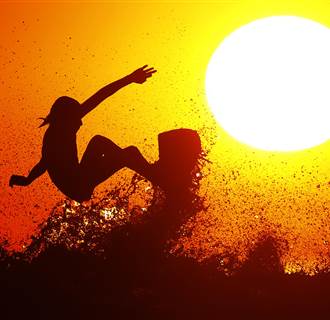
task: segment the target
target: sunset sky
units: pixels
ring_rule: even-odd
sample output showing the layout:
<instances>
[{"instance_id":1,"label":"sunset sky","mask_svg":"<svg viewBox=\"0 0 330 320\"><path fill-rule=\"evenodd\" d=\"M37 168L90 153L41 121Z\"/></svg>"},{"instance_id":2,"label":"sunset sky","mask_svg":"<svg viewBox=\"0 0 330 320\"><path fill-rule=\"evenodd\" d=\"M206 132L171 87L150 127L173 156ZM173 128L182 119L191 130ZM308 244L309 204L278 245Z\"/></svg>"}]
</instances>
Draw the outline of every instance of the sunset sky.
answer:
<instances>
[{"instance_id":1,"label":"sunset sky","mask_svg":"<svg viewBox=\"0 0 330 320\"><path fill-rule=\"evenodd\" d=\"M65 197L51 183L47 173L27 188L8 188L10 174L26 174L40 159L42 138L45 128L38 128L40 122L37 118L46 116L53 102L60 96L67 95L82 102L103 86L148 63L159 71L143 85L133 84L112 96L85 118L77 138L79 156L83 153L89 140L96 134L107 136L123 147L135 144L151 163L158 159L157 135L161 132L182 127L198 130L211 163L206 165L200 191L206 198L209 205L208 211L199 214L184 227L192 230L191 235L179 238L187 254L201 260L220 253L229 247L241 262L245 260L249 252L264 234L270 234L279 241L283 267L288 273L302 269L311 274L330 265L329 245L330 237L330 141L305 151L276 153L258 150L236 141L218 125L208 105L205 93L205 76L208 63L214 51L227 35L241 26L259 18L277 15L290 15L308 18L330 27L330 1L279 0L259 1L159 1L87 2L29 2L1 2L0 63L1 68L0 91L0 152L0 241L8 241L9 248L20 251L38 229L38 225L46 220L54 206ZM97 188L98 192L114 186L120 175L116 175Z\"/></svg>"}]
</instances>

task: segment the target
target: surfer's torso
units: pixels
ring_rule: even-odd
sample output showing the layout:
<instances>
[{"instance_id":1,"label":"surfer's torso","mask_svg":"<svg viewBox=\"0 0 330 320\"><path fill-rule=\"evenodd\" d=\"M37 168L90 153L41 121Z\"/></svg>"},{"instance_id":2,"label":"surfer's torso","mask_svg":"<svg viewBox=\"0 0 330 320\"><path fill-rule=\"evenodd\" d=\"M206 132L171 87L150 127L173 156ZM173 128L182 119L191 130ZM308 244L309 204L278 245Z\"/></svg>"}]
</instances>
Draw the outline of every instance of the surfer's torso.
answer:
<instances>
[{"instance_id":1,"label":"surfer's torso","mask_svg":"<svg viewBox=\"0 0 330 320\"><path fill-rule=\"evenodd\" d=\"M44 160L50 177L54 184L65 194L71 197L75 190L79 187L81 176L79 170L79 165L77 152L76 135L77 130L60 130L50 127L49 127L44 135L42 153L43 160Z\"/></svg>"}]
</instances>

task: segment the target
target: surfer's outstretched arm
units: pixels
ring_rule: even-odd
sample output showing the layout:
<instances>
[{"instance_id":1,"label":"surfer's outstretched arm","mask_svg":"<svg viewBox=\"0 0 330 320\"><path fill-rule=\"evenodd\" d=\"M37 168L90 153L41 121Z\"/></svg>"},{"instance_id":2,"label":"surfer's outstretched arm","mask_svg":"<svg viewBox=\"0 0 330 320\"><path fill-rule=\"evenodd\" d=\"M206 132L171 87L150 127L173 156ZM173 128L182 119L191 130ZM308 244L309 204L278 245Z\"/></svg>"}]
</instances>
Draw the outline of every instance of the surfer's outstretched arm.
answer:
<instances>
[{"instance_id":1,"label":"surfer's outstretched arm","mask_svg":"<svg viewBox=\"0 0 330 320\"><path fill-rule=\"evenodd\" d=\"M22 186L26 186L30 184L36 179L44 173L46 173L45 172L47 168L42 158L32 169L27 177L23 176L16 175L12 175L9 182L10 187L12 187L15 185Z\"/></svg>"},{"instance_id":2,"label":"surfer's outstretched arm","mask_svg":"<svg viewBox=\"0 0 330 320\"><path fill-rule=\"evenodd\" d=\"M82 111L81 118L91 111L96 107L104 100L115 93L120 89L126 86L131 83L137 83L141 84L145 82L147 78L151 77L156 70L152 68L147 68L147 64L146 66L141 67L125 77L107 85L98 91L84 102L82 104Z\"/></svg>"}]
</instances>

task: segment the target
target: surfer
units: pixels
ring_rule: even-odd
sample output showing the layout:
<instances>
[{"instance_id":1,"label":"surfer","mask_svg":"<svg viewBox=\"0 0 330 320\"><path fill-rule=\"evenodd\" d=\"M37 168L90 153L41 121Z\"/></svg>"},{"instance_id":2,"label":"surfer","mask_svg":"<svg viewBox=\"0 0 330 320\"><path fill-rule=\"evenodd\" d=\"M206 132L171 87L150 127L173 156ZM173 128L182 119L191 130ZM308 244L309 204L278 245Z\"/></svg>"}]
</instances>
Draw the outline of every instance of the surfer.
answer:
<instances>
[{"instance_id":1,"label":"surfer","mask_svg":"<svg viewBox=\"0 0 330 320\"><path fill-rule=\"evenodd\" d=\"M74 200L81 202L90 199L96 186L107 179L117 171L124 167L130 168L142 174L151 166L136 147L132 146L122 149L109 139L99 135L94 136L89 143L79 163L78 158L76 140L76 134L82 123L82 118L96 107L107 98L115 93L120 89L132 83L142 84L157 71L153 68L150 68L146 65L128 75L102 88L84 102L80 104L79 102L72 98L64 96L57 99L53 105L47 117L43 119L43 122L40 127L48 125L43 140L42 153L41 160L33 167L28 176L12 175L9 182L9 186L26 186L32 183L36 179L47 171L52 181L62 193Z\"/></svg>"}]
</instances>

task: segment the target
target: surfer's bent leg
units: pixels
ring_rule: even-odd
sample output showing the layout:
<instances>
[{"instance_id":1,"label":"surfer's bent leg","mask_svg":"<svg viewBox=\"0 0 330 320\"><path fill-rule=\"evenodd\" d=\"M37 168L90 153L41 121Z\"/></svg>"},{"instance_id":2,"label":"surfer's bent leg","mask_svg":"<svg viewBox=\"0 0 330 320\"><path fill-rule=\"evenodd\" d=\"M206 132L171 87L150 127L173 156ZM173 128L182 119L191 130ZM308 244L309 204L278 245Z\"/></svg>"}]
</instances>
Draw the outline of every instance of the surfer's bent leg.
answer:
<instances>
[{"instance_id":1,"label":"surfer's bent leg","mask_svg":"<svg viewBox=\"0 0 330 320\"><path fill-rule=\"evenodd\" d=\"M82 177L86 184L95 187L100 183L104 181L117 171L124 167L124 164L122 158L122 148L121 148L108 138L98 135L92 138L88 145L80 163L80 172Z\"/></svg>"},{"instance_id":2,"label":"surfer's bent leg","mask_svg":"<svg viewBox=\"0 0 330 320\"><path fill-rule=\"evenodd\" d=\"M113 158L117 158L122 150L119 146L109 139L100 135L95 135L90 141L83 155L80 165L87 169L91 166L95 164L99 164L104 162L104 158L107 158L109 161L109 157Z\"/></svg>"},{"instance_id":3,"label":"surfer's bent leg","mask_svg":"<svg viewBox=\"0 0 330 320\"><path fill-rule=\"evenodd\" d=\"M125 166L133 170L146 178L150 180L152 178L151 165L143 156L137 147L133 146L130 146L122 150L123 158L124 158Z\"/></svg>"},{"instance_id":4,"label":"surfer's bent leg","mask_svg":"<svg viewBox=\"0 0 330 320\"><path fill-rule=\"evenodd\" d=\"M136 147L132 146L122 149L111 140L103 136L97 135L92 138L88 145L80 163L80 171L84 181L90 187L95 187L100 183L106 180L117 171L125 167L129 168L140 174L148 179L152 176L151 171L151 166Z\"/></svg>"}]
</instances>

